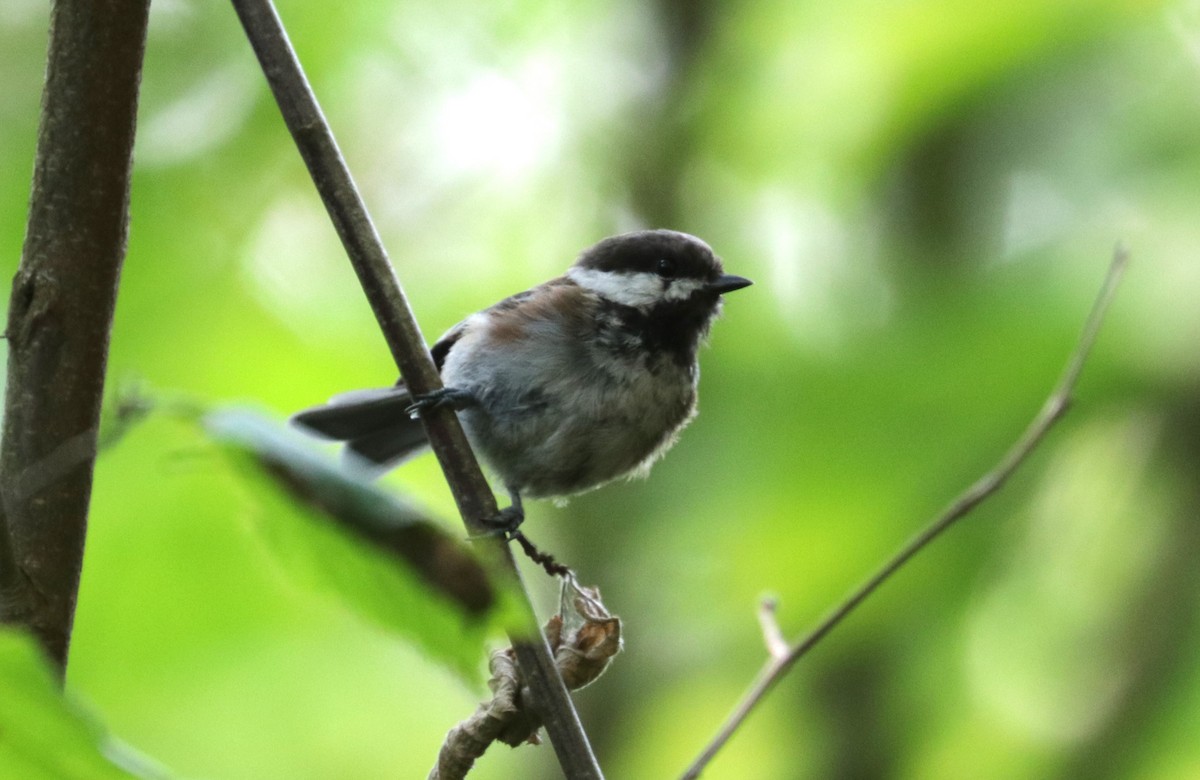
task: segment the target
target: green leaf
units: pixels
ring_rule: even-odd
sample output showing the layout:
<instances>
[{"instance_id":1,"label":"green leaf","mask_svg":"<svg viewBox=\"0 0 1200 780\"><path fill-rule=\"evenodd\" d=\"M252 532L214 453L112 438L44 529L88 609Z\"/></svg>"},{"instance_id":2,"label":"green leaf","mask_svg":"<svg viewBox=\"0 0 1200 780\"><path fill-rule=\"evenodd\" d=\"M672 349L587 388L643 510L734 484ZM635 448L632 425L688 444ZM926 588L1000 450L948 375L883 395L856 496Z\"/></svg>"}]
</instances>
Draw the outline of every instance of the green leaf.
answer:
<instances>
[{"instance_id":1,"label":"green leaf","mask_svg":"<svg viewBox=\"0 0 1200 780\"><path fill-rule=\"evenodd\" d=\"M257 413L241 409L224 409L203 416L204 429L236 463L260 503L259 528L289 575L311 587L333 593L358 614L413 641L430 656L473 682L480 678L485 640L497 625L498 605L505 601L479 555L467 543L426 518L409 503L350 472L314 450L302 436Z\"/></svg>"},{"instance_id":2,"label":"green leaf","mask_svg":"<svg viewBox=\"0 0 1200 780\"><path fill-rule=\"evenodd\" d=\"M0 628L0 777L27 780L111 780L135 778L161 780L172 776L163 769L107 734L106 730L80 707L64 697L34 642L26 633L9 628Z\"/></svg>"}]
</instances>

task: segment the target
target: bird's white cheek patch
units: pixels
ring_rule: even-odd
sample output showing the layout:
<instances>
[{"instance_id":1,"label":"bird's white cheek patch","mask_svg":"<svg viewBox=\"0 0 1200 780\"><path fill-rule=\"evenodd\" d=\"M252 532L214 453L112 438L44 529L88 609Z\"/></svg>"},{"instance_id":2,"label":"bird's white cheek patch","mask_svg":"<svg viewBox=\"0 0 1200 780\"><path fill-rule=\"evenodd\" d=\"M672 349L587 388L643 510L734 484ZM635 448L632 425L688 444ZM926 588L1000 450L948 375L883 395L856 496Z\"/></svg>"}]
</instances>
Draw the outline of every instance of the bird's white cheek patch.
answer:
<instances>
[{"instance_id":1,"label":"bird's white cheek patch","mask_svg":"<svg viewBox=\"0 0 1200 780\"><path fill-rule=\"evenodd\" d=\"M567 276L582 287L606 299L625 306L640 307L652 305L663 299L663 290L662 279L654 273L642 272L625 274L574 267L567 271Z\"/></svg>"},{"instance_id":2,"label":"bird's white cheek patch","mask_svg":"<svg viewBox=\"0 0 1200 780\"><path fill-rule=\"evenodd\" d=\"M664 287L664 280L656 274L647 272L621 273L574 267L568 270L567 276L582 287L608 300L627 306L645 308L665 300L676 301L686 300L705 287L705 281L696 279L674 279Z\"/></svg>"},{"instance_id":3,"label":"bird's white cheek patch","mask_svg":"<svg viewBox=\"0 0 1200 780\"><path fill-rule=\"evenodd\" d=\"M667 300L686 300L705 286L706 282L695 279L676 279L671 282L663 296Z\"/></svg>"}]
</instances>

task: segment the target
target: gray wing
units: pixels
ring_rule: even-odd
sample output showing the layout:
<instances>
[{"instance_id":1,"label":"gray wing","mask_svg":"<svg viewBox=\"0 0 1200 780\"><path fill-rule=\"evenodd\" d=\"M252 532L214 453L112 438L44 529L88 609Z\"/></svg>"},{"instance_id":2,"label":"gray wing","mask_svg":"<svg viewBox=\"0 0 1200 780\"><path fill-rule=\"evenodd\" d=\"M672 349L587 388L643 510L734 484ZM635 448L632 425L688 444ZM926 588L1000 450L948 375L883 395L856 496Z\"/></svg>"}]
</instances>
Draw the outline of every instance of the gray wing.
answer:
<instances>
[{"instance_id":1,"label":"gray wing","mask_svg":"<svg viewBox=\"0 0 1200 780\"><path fill-rule=\"evenodd\" d=\"M447 356L452 348L461 337L466 328L466 321L464 320L453 327L442 336L430 349L430 353L437 369L440 374L442 370Z\"/></svg>"},{"instance_id":2,"label":"gray wing","mask_svg":"<svg viewBox=\"0 0 1200 780\"><path fill-rule=\"evenodd\" d=\"M502 314L519 308L524 304L536 298L537 294L548 288L567 286L575 288L575 283L565 277L558 277L531 289L507 297L479 313L483 315ZM465 319L448 330L430 349L436 368L441 372L448 354L467 329L470 319Z\"/></svg>"}]
</instances>

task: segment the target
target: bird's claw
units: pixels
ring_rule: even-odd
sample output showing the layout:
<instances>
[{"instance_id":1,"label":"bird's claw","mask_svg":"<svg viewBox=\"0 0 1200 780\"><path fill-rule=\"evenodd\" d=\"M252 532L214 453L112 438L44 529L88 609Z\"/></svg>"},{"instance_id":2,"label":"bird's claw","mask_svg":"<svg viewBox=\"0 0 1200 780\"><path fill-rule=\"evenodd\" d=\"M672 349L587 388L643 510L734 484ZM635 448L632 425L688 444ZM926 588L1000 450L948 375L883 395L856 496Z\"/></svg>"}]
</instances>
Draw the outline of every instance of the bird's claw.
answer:
<instances>
[{"instance_id":1,"label":"bird's claw","mask_svg":"<svg viewBox=\"0 0 1200 780\"><path fill-rule=\"evenodd\" d=\"M469 538L476 539L503 538L507 541L512 539L525 519L525 514L519 495L513 494L513 503L509 506L499 510L495 515L481 519L480 524L481 530L472 533Z\"/></svg>"},{"instance_id":2,"label":"bird's claw","mask_svg":"<svg viewBox=\"0 0 1200 780\"><path fill-rule=\"evenodd\" d=\"M518 491L510 489L512 504L482 522L484 530L472 534L469 539L473 540L501 538L506 542L517 542L527 557L542 568L549 576L567 577L574 576L570 569L557 561L552 555L543 552L527 538L520 529L525 517L521 498Z\"/></svg>"},{"instance_id":3,"label":"bird's claw","mask_svg":"<svg viewBox=\"0 0 1200 780\"><path fill-rule=\"evenodd\" d=\"M405 412L410 418L416 419L423 410L447 406L459 410L478 403L478 399L470 392L462 389L450 387L444 387L439 389L414 397L412 403L405 408Z\"/></svg>"},{"instance_id":4,"label":"bird's claw","mask_svg":"<svg viewBox=\"0 0 1200 780\"><path fill-rule=\"evenodd\" d=\"M496 515L485 519L484 524L488 529L487 534L508 537L517 532L526 517L522 508L519 503L501 509Z\"/></svg>"}]
</instances>

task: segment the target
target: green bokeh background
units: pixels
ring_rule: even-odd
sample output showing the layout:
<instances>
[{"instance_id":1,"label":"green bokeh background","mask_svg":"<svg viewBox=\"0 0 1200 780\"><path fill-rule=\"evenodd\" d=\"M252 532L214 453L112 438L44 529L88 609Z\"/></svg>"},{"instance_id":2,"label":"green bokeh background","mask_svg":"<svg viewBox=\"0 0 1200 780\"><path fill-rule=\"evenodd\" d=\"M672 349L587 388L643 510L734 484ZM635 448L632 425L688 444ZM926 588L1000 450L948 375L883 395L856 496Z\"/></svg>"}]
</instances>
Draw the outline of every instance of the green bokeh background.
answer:
<instances>
[{"instance_id":1,"label":"green bokeh background","mask_svg":"<svg viewBox=\"0 0 1200 780\"><path fill-rule=\"evenodd\" d=\"M698 233L755 286L731 297L703 360L702 414L647 481L610 486L561 507L534 505L526 530L598 586L624 622L627 648L607 676L576 698L602 764L612 778L671 778L700 750L764 658L754 610L764 592L779 596L784 631L799 634L1003 453L1041 404L1067 357L1118 240L1130 247L1134 262L1066 419L1006 490L914 562L791 673L712 766L711 778L1191 778L1200 776L1200 403L1200 3L1099 0L760 2L324 2L282 0L280 11L429 338L472 311L560 272L583 246L617 231L659 225ZM186 777L244 780L424 777L443 735L482 695L410 647L290 577L258 532L254 492L186 424L153 417L100 458L68 686L118 737ZM112 342L110 388L141 381L159 393L215 403L249 402L282 416L341 391L393 381L388 353L228 5L194 0L155 0L143 83L129 245ZM38 0L5 0L0 17L0 254L9 275L20 257L44 61L48 9ZM491 750L472 778L558 777L550 747ZM386 479L450 522L454 507L430 457ZM554 605L554 585L530 573L543 615Z\"/></svg>"}]
</instances>

